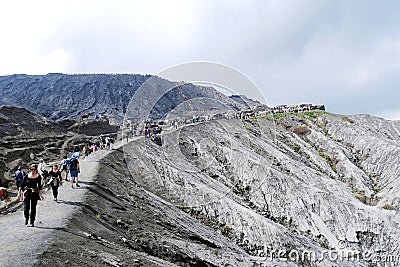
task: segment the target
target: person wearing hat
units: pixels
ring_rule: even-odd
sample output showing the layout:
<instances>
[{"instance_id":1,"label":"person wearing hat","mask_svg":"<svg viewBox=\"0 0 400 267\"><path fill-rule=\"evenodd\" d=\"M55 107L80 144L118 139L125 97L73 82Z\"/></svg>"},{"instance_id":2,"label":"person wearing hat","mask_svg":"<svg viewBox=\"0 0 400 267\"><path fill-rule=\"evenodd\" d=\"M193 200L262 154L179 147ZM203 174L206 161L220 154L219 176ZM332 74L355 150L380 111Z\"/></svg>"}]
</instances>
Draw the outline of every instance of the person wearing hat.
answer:
<instances>
[{"instance_id":1,"label":"person wearing hat","mask_svg":"<svg viewBox=\"0 0 400 267\"><path fill-rule=\"evenodd\" d=\"M25 222L25 225L28 225L28 221L30 217L30 226L34 228L34 223L36 216L36 208L38 200L43 200L44 198L42 190L42 178L38 172L38 168L36 164L32 164L30 167L30 171L24 178L19 189L18 194L19 201L23 201Z\"/></svg>"}]
</instances>

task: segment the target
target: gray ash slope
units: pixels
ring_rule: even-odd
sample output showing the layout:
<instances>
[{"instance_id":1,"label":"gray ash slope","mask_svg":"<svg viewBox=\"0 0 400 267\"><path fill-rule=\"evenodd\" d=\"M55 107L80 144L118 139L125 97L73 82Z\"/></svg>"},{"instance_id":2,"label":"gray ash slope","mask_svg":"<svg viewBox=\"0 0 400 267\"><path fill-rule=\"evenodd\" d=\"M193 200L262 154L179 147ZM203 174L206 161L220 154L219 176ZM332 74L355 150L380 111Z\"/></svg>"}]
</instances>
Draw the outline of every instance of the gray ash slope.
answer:
<instances>
[{"instance_id":1,"label":"gray ash slope","mask_svg":"<svg viewBox=\"0 0 400 267\"><path fill-rule=\"evenodd\" d=\"M108 116L115 119L123 119L128 105L133 95L142 84L151 78L160 87L173 89L164 95L152 112L155 117L166 114L179 104L194 98L208 98L216 100L236 110L247 106L242 103L228 97L209 87L178 83L165 80L155 76L134 74L84 74L70 75L54 73L45 75L30 75L20 74L5 76L0 76L0 91L2 95L0 99L0 105L9 105L23 107L35 113L54 119L75 118L84 113L94 112ZM148 99L155 99L150 90L147 94Z\"/></svg>"},{"instance_id":2,"label":"gray ash slope","mask_svg":"<svg viewBox=\"0 0 400 267\"><path fill-rule=\"evenodd\" d=\"M265 119L249 121L213 121L190 126L163 135L163 145L159 146L147 140L138 139L103 160L93 191L80 215L71 221L71 227L77 227L108 242L58 233L57 240L65 245L70 239L72 249L60 245L63 255L80 251L80 257L72 257L71 262L95 266L106 264L102 258L94 256L107 253L118 266L253 266L256 261L268 266L385 266L371 258L335 261L325 255L324 260L270 261L261 257L280 249L289 251L320 253L347 250L351 252L370 253L374 256L393 256L398 262L388 262L386 266L398 266L400 254L399 214L400 202L399 192L400 160L400 124L366 115L346 116L327 114L314 114L310 116L300 114L287 116L276 121ZM59 263L57 250L41 255L41 261Z\"/></svg>"}]
</instances>

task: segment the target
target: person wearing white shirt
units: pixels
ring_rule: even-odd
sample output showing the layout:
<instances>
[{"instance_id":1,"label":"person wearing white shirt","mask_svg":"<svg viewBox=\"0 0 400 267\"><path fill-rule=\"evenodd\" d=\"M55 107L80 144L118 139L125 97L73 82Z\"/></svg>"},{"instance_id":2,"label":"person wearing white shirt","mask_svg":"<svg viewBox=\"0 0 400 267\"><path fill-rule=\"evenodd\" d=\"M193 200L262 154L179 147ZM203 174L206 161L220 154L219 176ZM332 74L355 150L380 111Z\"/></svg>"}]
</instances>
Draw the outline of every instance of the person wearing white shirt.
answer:
<instances>
[{"instance_id":1,"label":"person wearing white shirt","mask_svg":"<svg viewBox=\"0 0 400 267\"><path fill-rule=\"evenodd\" d=\"M43 177L45 177L47 174L47 169L46 171L47 165L42 158L41 160L40 158L40 163L38 165L38 173Z\"/></svg>"}]
</instances>

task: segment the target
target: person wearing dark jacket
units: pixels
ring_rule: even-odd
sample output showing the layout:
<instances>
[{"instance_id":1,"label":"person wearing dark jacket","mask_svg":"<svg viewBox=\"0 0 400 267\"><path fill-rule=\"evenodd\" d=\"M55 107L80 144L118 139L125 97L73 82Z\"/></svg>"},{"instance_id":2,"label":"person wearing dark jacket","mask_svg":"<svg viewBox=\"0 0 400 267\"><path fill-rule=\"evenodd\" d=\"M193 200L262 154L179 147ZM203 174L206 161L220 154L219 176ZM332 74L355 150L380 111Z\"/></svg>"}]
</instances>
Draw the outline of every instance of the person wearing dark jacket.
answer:
<instances>
[{"instance_id":1,"label":"person wearing dark jacket","mask_svg":"<svg viewBox=\"0 0 400 267\"><path fill-rule=\"evenodd\" d=\"M38 200L43 200L44 198L42 191L42 177L39 175L36 163L30 166L30 171L24 178L19 189L18 193L18 197L21 202L22 200L24 205L24 209L25 225L29 224L28 223L28 219L30 218L30 226L34 228L34 223L36 216L36 208Z\"/></svg>"},{"instance_id":2,"label":"person wearing dark jacket","mask_svg":"<svg viewBox=\"0 0 400 267\"><path fill-rule=\"evenodd\" d=\"M49 177L50 179L48 183L49 184L50 184L52 189L54 200L57 201L58 195L58 188L61 184L62 186L62 180L61 173L58 169L58 165L56 164L54 164L52 169L49 173Z\"/></svg>"},{"instance_id":3,"label":"person wearing dark jacket","mask_svg":"<svg viewBox=\"0 0 400 267\"><path fill-rule=\"evenodd\" d=\"M18 169L15 174L15 178L17 189L19 189L19 187L20 187L23 180L25 176L26 175L24 171L23 171L21 166L19 166Z\"/></svg>"}]
</instances>

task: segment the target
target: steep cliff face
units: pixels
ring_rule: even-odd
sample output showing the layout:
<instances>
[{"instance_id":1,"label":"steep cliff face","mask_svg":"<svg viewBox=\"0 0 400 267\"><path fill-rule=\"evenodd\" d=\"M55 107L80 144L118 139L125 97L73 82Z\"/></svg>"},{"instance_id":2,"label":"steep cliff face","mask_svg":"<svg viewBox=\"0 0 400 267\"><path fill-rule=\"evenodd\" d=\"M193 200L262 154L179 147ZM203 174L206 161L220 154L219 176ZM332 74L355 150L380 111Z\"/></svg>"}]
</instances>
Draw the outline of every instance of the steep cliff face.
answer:
<instances>
[{"instance_id":1,"label":"steep cliff face","mask_svg":"<svg viewBox=\"0 0 400 267\"><path fill-rule=\"evenodd\" d=\"M278 257L278 250L284 250L279 256L294 259L296 264L302 266L331 266L336 260L324 253L334 252L339 254L340 266L361 266L375 264L385 256L397 261L400 257L399 238L399 211L400 145L399 124L366 115L342 116L323 113L307 113L296 115L289 115L278 120L264 119L249 121L214 121L186 127L164 135L162 146L142 140L135 141L124 149L125 159L133 179L138 185L223 235L253 257L252 262L269 262L265 257ZM319 261L308 258L294 257L296 253L313 253L324 260Z\"/></svg>"},{"instance_id":2,"label":"steep cliff face","mask_svg":"<svg viewBox=\"0 0 400 267\"><path fill-rule=\"evenodd\" d=\"M0 99L0 104L4 104L24 107L38 114L55 119L68 118L76 117L83 113L91 111L98 112L102 114L121 114L126 103L131 97L133 93L141 84L151 76L134 75L79 75L49 74L47 75L13 75L0 77L0 88L4 95Z\"/></svg>"},{"instance_id":3,"label":"steep cliff face","mask_svg":"<svg viewBox=\"0 0 400 267\"><path fill-rule=\"evenodd\" d=\"M166 93L154 108L152 115L166 114L178 105L190 99L202 97L217 100L228 105L232 108L237 109L242 108L242 104L222 94L210 87L196 86L192 84L180 84L149 75L127 74L90 74L68 75L55 73L44 75L13 75L0 77L0 90L3 94L0 98L0 105L8 105L24 107L33 112L54 119L75 118L85 113L93 112L108 116L115 119L121 120L124 116L127 107L137 89L151 77L156 87L173 88L170 92ZM150 99L154 98L153 93L150 89L145 95Z\"/></svg>"}]
</instances>

